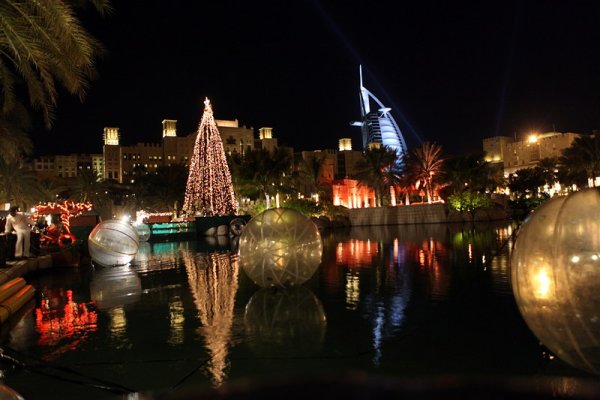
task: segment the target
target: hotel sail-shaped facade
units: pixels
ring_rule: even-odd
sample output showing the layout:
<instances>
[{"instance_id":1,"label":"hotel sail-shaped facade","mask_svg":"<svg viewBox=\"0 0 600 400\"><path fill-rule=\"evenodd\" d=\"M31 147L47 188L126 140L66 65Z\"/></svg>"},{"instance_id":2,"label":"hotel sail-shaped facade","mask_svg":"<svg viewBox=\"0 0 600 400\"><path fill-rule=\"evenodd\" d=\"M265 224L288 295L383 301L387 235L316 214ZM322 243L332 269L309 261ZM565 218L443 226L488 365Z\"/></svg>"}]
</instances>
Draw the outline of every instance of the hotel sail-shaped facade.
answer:
<instances>
[{"instance_id":1,"label":"hotel sail-shaped facade","mask_svg":"<svg viewBox=\"0 0 600 400\"><path fill-rule=\"evenodd\" d=\"M385 146L396 150L399 155L406 153L407 149L406 143L398 125L391 114L391 108L385 106L376 96L363 86L362 71L360 67L360 92L361 120L352 124L361 127L363 144L364 149L374 143L379 143ZM378 106L377 109L371 110L371 99Z\"/></svg>"}]
</instances>

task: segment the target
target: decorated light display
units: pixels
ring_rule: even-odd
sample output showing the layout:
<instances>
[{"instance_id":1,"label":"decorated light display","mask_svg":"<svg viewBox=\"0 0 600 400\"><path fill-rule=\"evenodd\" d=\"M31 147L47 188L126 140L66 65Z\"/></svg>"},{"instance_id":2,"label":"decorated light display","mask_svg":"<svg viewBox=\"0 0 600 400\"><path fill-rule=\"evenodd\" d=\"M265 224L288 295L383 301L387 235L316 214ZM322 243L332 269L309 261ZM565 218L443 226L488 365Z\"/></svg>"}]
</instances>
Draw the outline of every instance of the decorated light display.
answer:
<instances>
[{"instance_id":1,"label":"decorated light display","mask_svg":"<svg viewBox=\"0 0 600 400\"><path fill-rule=\"evenodd\" d=\"M250 220L241 233L239 244L240 263L247 275L257 284L263 287L278 286L282 287L292 285L301 284L311 278L321 262L322 250L322 240L316 225L307 217L293 209L283 208L267 209Z\"/></svg>"},{"instance_id":2,"label":"decorated light display","mask_svg":"<svg viewBox=\"0 0 600 400\"><path fill-rule=\"evenodd\" d=\"M49 226L46 231L41 233L40 244L43 247L49 247L55 245L62 246L66 244L71 244L75 242L76 238L70 231L70 219L79 216L84 212L92 210L92 204L88 202L84 203L76 203L72 201L63 201L54 203L40 204L35 207L35 211L32 217L36 222L41 215L60 214L60 226Z\"/></svg>"},{"instance_id":3,"label":"decorated light display","mask_svg":"<svg viewBox=\"0 0 600 400\"><path fill-rule=\"evenodd\" d=\"M90 234L88 240L88 250L93 261L101 265L108 266L115 266L128 264L136 254L139 246L138 236L132 225L127 222L120 220L107 220L96 225Z\"/></svg>"},{"instance_id":4,"label":"decorated light display","mask_svg":"<svg viewBox=\"0 0 600 400\"><path fill-rule=\"evenodd\" d=\"M529 327L542 343L564 361L576 367L596 374L600 373L600 287L600 195L596 189L586 189L567 196L552 198L533 212L524 223L518 235L511 258L511 272L512 286L519 309Z\"/></svg>"},{"instance_id":5,"label":"decorated light display","mask_svg":"<svg viewBox=\"0 0 600 400\"><path fill-rule=\"evenodd\" d=\"M206 98L204 112L198 130L190 165L183 207L183 211L190 215L215 216L232 215L236 214L238 205L234 195L231 177L221 139L213 114L210 102Z\"/></svg>"}]
</instances>

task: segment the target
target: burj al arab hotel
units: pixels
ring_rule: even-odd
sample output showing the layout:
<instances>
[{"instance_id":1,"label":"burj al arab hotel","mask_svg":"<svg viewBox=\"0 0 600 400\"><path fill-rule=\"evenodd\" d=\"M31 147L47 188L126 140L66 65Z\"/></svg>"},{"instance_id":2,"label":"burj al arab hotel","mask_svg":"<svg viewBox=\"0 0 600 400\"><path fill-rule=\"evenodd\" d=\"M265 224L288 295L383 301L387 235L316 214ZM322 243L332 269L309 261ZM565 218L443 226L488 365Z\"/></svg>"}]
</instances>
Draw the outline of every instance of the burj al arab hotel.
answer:
<instances>
[{"instance_id":1,"label":"burj al arab hotel","mask_svg":"<svg viewBox=\"0 0 600 400\"><path fill-rule=\"evenodd\" d=\"M360 91L361 121L353 122L352 125L361 127L363 144L363 148L367 148L372 144L377 143L396 150L398 155L406 153L407 149L406 143L402 134L396 122L390 113L391 109L385 106L376 96L363 86L362 67L359 67L360 81ZM371 110L371 100L377 105L377 109Z\"/></svg>"}]
</instances>

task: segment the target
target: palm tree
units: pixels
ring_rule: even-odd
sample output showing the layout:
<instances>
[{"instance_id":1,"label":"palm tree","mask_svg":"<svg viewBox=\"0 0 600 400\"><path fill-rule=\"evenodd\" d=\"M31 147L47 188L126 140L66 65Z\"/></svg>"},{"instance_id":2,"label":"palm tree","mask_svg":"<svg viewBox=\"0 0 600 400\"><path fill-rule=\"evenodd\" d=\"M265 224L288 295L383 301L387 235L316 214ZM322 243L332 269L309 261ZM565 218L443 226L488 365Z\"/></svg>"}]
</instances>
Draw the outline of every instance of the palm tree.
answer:
<instances>
[{"instance_id":1,"label":"palm tree","mask_svg":"<svg viewBox=\"0 0 600 400\"><path fill-rule=\"evenodd\" d=\"M410 205L411 201L411 196L417 191L416 184L418 180L417 174L411 166L413 164L411 160L411 153L406 153L402 155L403 164L405 167L400 176L400 179L398 183L399 190L401 195L404 195L405 200L404 201L404 205Z\"/></svg>"},{"instance_id":2,"label":"palm tree","mask_svg":"<svg viewBox=\"0 0 600 400\"><path fill-rule=\"evenodd\" d=\"M594 134L577 137L572 143L571 146L563 150L559 162L563 171L561 173L563 179L568 179L569 181L564 183L575 183L581 186L585 184L583 177L588 180L600 176L600 134Z\"/></svg>"},{"instance_id":3,"label":"palm tree","mask_svg":"<svg viewBox=\"0 0 600 400\"><path fill-rule=\"evenodd\" d=\"M539 188L543 186L545 182L545 179L542 170L538 168L522 168L515 173L510 175L508 179L508 188L517 200L523 200L528 197L536 198L540 198Z\"/></svg>"},{"instance_id":4,"label":"palm tree","mask_svg":"<svg viewBox=\"0 0 600 400\"><path fill-rule=\"evenodd\" d=\"M361 183L374 189L376 197L376 205L381 206L386 195L386 188L393 186L397 186L400 182L400 177L399 156L396 150L385 146L375 147L364 150L364 157L356 166L357 171L355 176Z\"/></svg>"},{"instance_id":5,"label":"palm tree","mask_svg":"<svg viewBox=\"0 0 600 400\"><path fill-rule=\"evenodd\" d=\"M557 157L542 158L535 167L543 178L545 185L550 186L554 185L558 180L558 169L559 161Z\"/></svg>"},{"instance_id":6,"label":"palm tree","mask_svg":"<svg viewBox=\"0 0 600 400\"><path fill-rule=\"evenodd\" d=\"M23 167L23 163L19 161L13 161L9 162L0 158L0 195L3 203L9 203L26 208L39 202L41 194L38 188L37 178L33 172Z\"/></svg>"},{"instance_id":7,"label":"palm tree","mask_svg":"<svg viewBox=\"0 0 600 400\"><path fill-rule=\"evenodd\" d=\"M67 186L65 185L57 179L50 179L46 178L38 180L38 189L40 192L40 201L45 202L55 202L59 198L61 194L67 190Z\"/></svg>"},{"instance_id":8,"label":"palm tree","mask_svg":"<svg viewBox=\"0 0 600 400\"><path fill-rule=\"evenodd\" d=\"M88 85L95 74L95 61L101 52L101 47L97 41L84 30L76 16L75 8L90 2L100 13L111 11L109 0L98 0L66 2L61 0L47 0L43 1L27 0L5 0L0 2L0 104L0 142L3 148L2 158L26 150L31 146L24 133L29 127L29 118L25 104L19 97L21 93L27 93L29 106L40 111L47 127L51 126L59 88L63 88L69 93L83 99Z\"/></svg>"},{"instance_id":9,"label":"palm tree","mask_svg":"<svg viewBox=\"0 0 600 400\"><path fill-rule=\"evenodd\" d=\"M412 153L410 169L411 167L414 172L415 176L422 182L425 187L428 203L431 203L433 192L432 187L437 181L443 169L444 158L442 155L442 147L434 143L425 142L421 146L414 149Z\"/></svg>"},{"instance_id":10,"label":"palm tree","mask_svg":"<svg viewBox=\"0 0 600 400\"><path fill-rule=\"evenodd\" d=\"M495 181L493 178L493 172L488 161L487 163L481 154L471 154L448 158L444 160L440 180L446 184L450 194L462 192L466 190L475 191L484 191L487 189L494 189Z\"/></svg>"},{"instance_id":11,"label":"palm tree","mask_svg":"<svg viewBox=\"0 0 600 400\"><path fill-rule=\"evenodd\" d=\"M246 152L244 156L241 160L241 166L237 170L242 181L242 190L248 195L256 195L265 197L267 208L271 207L270 200L271 196L286 190L287 184L290 180L293 161L288 151L283 148L277 148L271 153L264 149L256 149ZM238 181L238 177L233 179Z\"/></svg>"},{"instance_id":12,"label":"palm tree","mask_svg":"<svg viewBox=\"0 0 600 400\"><path fill-rule=\"evenodd\" d=\"M138 178L133 185L133 190L142 208L154 211L167 211L171 212L177 210L177 204L181 202L184 198L185 191L188 173L188 168L182 164L175 164L168 166L162 166L158 168L155 173L149 173Z\"/></svg>"},{"instance_id":13,"label":"palm tree","mask_svg":"<svg viewBox=\"0 0 600 400\"><path fill-rule=\"evenodd\" d=\"M79 172L70 186L70 197L75 200L82 202L86 202L89 201L93 203L101 202L106 198L105 193L105 186L102 177L97 171L90 169L84 169L79 171Z\"/></svg>"},{"instance_id":14,"label":"palm tree","mask_svg":"<svg viewBox=\"0 0 600 400\"><path fill-rule=\"evenodd\" d=\"M298 168L298 184L306 191L312 193L316 193L319 197L321 199L325 198L332 190L326 190L332 186L323 180L323 173L325 169L327 157L325 153L315 153L306 159L303 158L299 163Z\"/></svg>"}]
</instances>

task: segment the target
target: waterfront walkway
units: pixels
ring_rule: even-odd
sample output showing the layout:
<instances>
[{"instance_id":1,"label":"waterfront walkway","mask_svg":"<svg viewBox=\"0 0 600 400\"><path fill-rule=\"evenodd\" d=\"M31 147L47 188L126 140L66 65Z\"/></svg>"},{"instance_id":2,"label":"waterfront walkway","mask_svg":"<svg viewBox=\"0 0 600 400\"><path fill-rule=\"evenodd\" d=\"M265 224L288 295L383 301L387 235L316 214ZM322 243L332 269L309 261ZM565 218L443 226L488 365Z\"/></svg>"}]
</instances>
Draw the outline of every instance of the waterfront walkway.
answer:
<instances>
[{"instance_id":1,"label":"waterfront walkway","mask_svg":"<svg viewBox=\"0 0 600 400\"><path fill-rule=\"evenodd\" d=\"M0 285L12 279L19 277L23 277L30 273L59 266L72 267L79 267L79 256L66 251L67 252L59 252L36 256L30 258L18 260L7 260L5 267L0 268Z\"/></svg>"}]
</instances>

